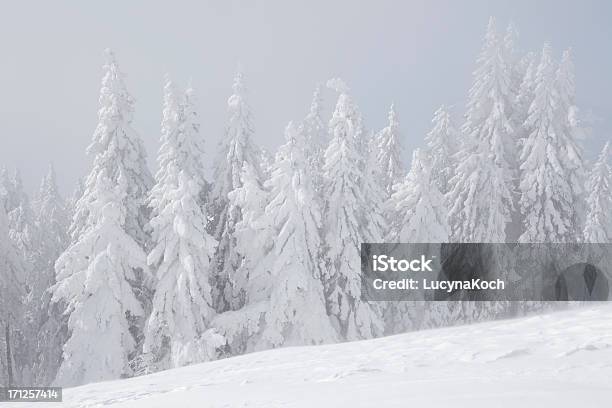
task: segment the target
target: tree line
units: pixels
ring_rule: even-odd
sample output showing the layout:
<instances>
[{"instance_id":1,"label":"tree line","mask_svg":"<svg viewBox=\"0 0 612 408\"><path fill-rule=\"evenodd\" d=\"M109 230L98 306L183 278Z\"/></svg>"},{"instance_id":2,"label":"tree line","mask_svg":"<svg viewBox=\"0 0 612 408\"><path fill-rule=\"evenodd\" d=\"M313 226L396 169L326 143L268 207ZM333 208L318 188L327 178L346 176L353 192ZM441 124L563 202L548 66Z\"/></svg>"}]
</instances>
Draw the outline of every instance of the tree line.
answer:
<instances>
[{"instance_id":1,"label":"tree line","mask_svg":"<svg viewBox=\"0 0 612 408\"><path fill-rule=\"evenodd\" d=\"M113 53L107 50L99 101L98 123L87 151L92 168L69 200L61 198L52 166L31 202L18 173L0 171L0 322L5 329L1 338L0 383L72 385L131 376L268 348L364 339L406 331L505 316L517 311L504 304L439 303L431 304L362 302L359 245L364 242L609 242L612 237L609 144L605 146L593 166L586 164L582 146L584 133L575 101L574 69L569 49L556 63L549 44L538 54L517 52L517 32L511 24L502 36L491 18L477 62L462 124L458 128L445 105L436 110L423 147L414 151L408 172L403 165L398 113L391 104L387 126L378 132L368 131L348 85L338 78L326 83L338 96L331 118L324 118L321 88L316 89L306 118L286 125L284 142L272 156L256 145L244 77L238 72L227 105L228 119L211 180L206 179L205 138L200 129L195 89L182 89L166 77L156 174L150 172L144 146L132 123L135 104Z\"/></svg>"}]
</instances>

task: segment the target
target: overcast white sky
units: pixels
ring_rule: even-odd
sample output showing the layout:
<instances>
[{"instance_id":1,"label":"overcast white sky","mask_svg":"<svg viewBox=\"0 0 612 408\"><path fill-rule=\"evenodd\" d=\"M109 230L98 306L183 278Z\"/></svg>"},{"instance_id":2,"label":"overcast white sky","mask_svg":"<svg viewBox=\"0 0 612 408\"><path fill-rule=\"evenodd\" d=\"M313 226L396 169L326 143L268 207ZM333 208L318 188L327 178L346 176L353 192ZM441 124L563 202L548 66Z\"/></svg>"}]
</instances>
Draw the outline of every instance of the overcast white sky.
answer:
<instances>
[{"instance_id":1,"label":"overcast white sky","mask_svg":"<svg viewBox=\"0 0 612 408\"><path fill-rule=\"evenodd\" d=\"M543 41L550 41L558 57L563 48L573 47L577 72L578 100L581 108L599 118L587 147L591 154L612 134L612 57L609 50L612 37L612 1L429 1L350 1L346 0L272 1L114 1L95 2L61 1L5 1L0 16L0 165L20 168L29 191L36 188L50 160L55 164L63 192L67 195L78 177L87 174L91 161L84 153L96 124L97 102L104 48L114 48L123 71L128 74L127 85L137 101L134 126L148 146L150 166L154 170L161 112L162 77L167 72L183 85L191 78L198 92L202 130L211 156L215 151L225 123L225 105L235 68L239 62L245 71L256 130L256 141L267 148L275 148L282 139L283 128L289 120L299 120L306 114L314 85L336 75L344 77L352 89L369 128L377 129L385 125L387 108L395 100L407 153L422 143L434 110L442 103L455 105L455 114L461 115L488 17L493 14L502 28L512 19L521 32L520 49L540 51ZM335 102L330 91L324 94L328 107Z\"/></svg>"}]
</instances>

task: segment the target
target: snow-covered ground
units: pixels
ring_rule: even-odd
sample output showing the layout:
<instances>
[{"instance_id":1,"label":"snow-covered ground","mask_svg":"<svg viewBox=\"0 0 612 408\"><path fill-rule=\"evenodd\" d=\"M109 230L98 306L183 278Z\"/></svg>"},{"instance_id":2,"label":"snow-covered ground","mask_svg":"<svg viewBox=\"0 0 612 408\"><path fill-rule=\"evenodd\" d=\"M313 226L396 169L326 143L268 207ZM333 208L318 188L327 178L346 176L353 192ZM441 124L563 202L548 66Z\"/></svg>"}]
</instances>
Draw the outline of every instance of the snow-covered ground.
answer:
<instances>
[{"instance_id":1,"label":"snow-covered ground","mask_svg":"<svg viewBox=\"0 0 612 408\"><path fill-rule=\"evenodd\" d=\"M64 407L195 407L310 407L541 407L612 407L612 305L606 304L524 318L417 332L372 340L323 346L286 348L256 353L130 379L92 384L64 390ZM44 404L49 408L56 404Z\"/></svg>"}]
</instances>

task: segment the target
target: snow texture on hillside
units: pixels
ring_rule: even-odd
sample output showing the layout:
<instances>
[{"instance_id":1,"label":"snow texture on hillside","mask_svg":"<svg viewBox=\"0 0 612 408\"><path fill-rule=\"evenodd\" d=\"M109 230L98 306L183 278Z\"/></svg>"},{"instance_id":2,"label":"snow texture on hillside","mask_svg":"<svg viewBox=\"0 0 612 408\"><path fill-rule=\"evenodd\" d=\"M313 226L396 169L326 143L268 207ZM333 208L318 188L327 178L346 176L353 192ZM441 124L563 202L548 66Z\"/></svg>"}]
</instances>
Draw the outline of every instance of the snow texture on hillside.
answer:
<instances>
[{"instance_id":1,"label":"snow texture on hillside","mask_svg":"<svg viewBox=\"0 0 612 408\"><path fill-rule=\"evenodd\" d=\"M524 318L417 332L372 340L321 346L285 348L255 353L124 380L92 384L64 390L64 404L44 404L49 408L53 406L72 407L226 407L472 407L609 407L612 400L612 305L604 304ZM16 402L15 407L24 407Z\"/></svg>"}]
</instances>

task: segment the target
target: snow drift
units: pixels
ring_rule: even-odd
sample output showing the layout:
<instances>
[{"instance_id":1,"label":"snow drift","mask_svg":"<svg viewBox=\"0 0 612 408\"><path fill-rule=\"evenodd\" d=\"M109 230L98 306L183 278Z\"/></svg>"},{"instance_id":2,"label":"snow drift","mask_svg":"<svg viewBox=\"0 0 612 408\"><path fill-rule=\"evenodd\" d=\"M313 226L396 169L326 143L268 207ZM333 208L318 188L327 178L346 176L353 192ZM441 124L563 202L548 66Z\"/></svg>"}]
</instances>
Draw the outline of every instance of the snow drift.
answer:
<instances>
[{"instance_id":1,"label":"snow drift","mask_svg":"<svg viewBox=\"0 0 612 408\"><path fill-rule=\"evenodd\" d=\"M322 346L284 348L245 355L186 367L135 378L92 384L64 390L64 403L44 406L81 407L182 407L452 407L608 407L612 398L612 304L598 304L564 311L518 319L423 331L370 340Z\"/></svg>"}]
</instances>

